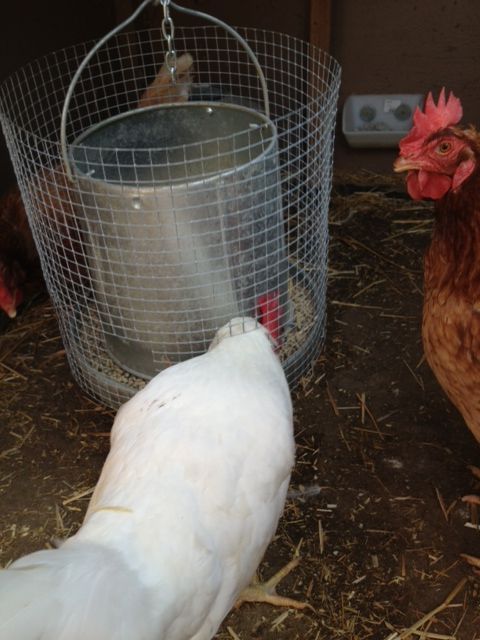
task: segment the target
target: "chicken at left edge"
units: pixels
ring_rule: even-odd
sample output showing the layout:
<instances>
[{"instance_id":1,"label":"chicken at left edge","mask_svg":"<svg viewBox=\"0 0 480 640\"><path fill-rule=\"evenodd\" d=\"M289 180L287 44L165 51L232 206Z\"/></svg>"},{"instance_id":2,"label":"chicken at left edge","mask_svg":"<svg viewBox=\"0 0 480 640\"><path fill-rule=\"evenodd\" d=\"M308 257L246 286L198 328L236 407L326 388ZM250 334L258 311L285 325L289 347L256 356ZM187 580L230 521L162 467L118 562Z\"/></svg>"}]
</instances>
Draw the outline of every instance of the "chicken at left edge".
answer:
<instances>
[{"instance_id":1,"label":"chicken at left edge","mask_svg":"<svg viewBox=\"0 0 480 640\"><path fill-rule=\"evenodd\" d=\"M111 447L80 530L56 549L38 551L20 559L0 572L0 637L10 640L112 640L207 640L213 637L226 614L238 599L253 599L241 595L251 580L276 529L284 505L294 459L292 407L288 385L268 330L250 318L235 318L218 331L207 353L164 370L120 409L112 427ZM303 608L305 604L265 593L259 600Z\"/></svg>"}]
</instances>

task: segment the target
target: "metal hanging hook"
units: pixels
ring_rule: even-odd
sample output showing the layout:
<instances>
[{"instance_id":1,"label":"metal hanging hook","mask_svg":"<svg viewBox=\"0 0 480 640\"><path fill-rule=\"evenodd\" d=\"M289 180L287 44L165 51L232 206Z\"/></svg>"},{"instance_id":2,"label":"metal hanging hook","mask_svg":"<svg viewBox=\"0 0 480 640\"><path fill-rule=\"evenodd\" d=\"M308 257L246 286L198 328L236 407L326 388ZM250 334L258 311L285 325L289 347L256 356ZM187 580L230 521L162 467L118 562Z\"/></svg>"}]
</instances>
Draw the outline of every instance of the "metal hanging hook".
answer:
<instances>
[{"instance_id":1,"label":"metal hanging hook","mask_svg":"<svg viewBox=\"0 0 480 640\"><path fill-rule=\"evenodd\" d=\"M169 12L170 0L160 0L160 4L162 5L164 15L161 24L162 33L167 43L167 50L165 54L165 65L170 74L173 85L176 84L176 64L177 56L174 44L174 33L175 31L174 24Z\"/></svg>"}]
</instances>

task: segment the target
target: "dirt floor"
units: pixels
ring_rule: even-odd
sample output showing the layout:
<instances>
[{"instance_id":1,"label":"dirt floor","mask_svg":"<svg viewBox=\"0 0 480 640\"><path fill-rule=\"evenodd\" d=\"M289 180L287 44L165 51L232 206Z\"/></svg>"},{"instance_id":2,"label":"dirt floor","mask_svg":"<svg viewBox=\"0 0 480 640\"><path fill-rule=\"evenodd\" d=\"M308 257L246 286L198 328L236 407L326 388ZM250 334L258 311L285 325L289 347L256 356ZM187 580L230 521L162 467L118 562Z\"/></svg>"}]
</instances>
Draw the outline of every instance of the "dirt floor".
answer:
<instances>
[{"instance_id":1,"label":"dirt floor","mask_svg":"<svg viewBox=\"0 0 480 640\"><path fill-rule=\"evenodd\" d=\"M459 498L478 489L467 466L480 463L480 450L455 409L449 404L422 358L420 327L422 296L422 254L430 234L431 207L410 202L396 181L367 174L337 178L332 201L328 329L325 349L313 373L295 392L297 461L284 518L260 568L266 578L298 552L302 558L299 567L280 585L280 592L309 602L315 611L298 612L248 604L228 616L217 637L221 639L333 640L480 639L480 580L459 556L463 552L480 555L480 531L472 525L477 515L469 513ZM86 398L71 378L52 308L47 300L23 312L0 336L0 564L5 565L21 554L50 545L54 537L62 538L77 530L108 449L108 432L114 415Z\"/></svg>"}]
</instances>

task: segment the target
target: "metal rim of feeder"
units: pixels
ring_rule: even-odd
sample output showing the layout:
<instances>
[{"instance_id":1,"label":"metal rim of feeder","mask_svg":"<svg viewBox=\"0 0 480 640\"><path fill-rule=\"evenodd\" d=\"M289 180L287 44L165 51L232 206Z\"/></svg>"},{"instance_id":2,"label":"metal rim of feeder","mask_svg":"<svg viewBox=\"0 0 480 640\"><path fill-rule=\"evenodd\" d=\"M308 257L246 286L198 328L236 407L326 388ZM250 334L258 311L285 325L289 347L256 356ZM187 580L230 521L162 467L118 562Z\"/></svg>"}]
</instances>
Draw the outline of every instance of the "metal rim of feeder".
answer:
<instances>
[{"instance_id":1,"label":"metal rim of feeder","mask_svg":"<svg viewBox=\"0 0 480 640\"><path fill-rule=\"evenodd\" d=\"M275 124L264 115L258 112L257 116L261 122L256 127L268 128L271 135L267 146L255 157L255 161L259 161L266 156L270 155L276 149L277 135ZM98 148L82 144L84 140L89 138L97 131L105 127L105 122L93 126L78 136L75 140L74 150L80 146L84 149L94 149ZM190 187L194 187L200 184L206 187L212 182L218 178L218 172L213 172L196 176L188 181ZM184 186L184 179L179 177L178 181L173 179L155 180L155 186L151 185L152 190L167 185L173 191ZM251 161L236 165L221 172L222 177L226 178L235 173L241 172ZM79 174L93 181L103 181L104 179L85 172L80 169L76 161L77 176L72 178L73 182L77 179ZM127 112L108 118L108 124L113 124L130 116L132 112ZM188 110L204 109L210 102L198 102L188 105ZM237 105L222 104L222 110L230 110L250 112L250 110L241 108ZM123 183L109 182L109 188L120 193L123 189ZM134 110L138 113L159 110L158 106ZM174 110L181 110L185 108L185 104L172 104L167 107ZM222 141L237 137L240 134L236 132L221 138ZM183 143L176 146L169 146L169 151L184 149ZM213 138L201 141L203 145L219 138ZM150 152L158 149L155 147L151 147ZM76 157L73 151L72 158ZM164 109L166 105L159 108ZM207 106L207 113L210 108Z\"/></svg>"}]
</instances>

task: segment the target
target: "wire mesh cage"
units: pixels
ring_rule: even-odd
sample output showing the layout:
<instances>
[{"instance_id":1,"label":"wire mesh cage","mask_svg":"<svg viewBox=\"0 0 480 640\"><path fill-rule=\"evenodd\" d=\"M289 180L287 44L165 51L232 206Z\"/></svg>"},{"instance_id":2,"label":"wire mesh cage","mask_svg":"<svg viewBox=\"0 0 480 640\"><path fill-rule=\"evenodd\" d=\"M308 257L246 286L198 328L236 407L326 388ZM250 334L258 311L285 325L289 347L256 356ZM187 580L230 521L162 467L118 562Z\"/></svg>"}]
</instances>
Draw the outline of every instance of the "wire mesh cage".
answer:
<instances>
[{"instance_id":1,"label":"wire mesh cage","mask_svg":"<svg viewBox=\"0 0 480 640\"><path fill-rule=\"evenodd\" d=\"M267 324L280 341L279 353L291 385L296 383L318 355L324 339L328 235L327 220L331 181L333 141L340 70L335 60L314 46L283 34L253 29L238 29L253 51L264 73L271 113L267 116L257 70L236 37L217 26L175 28L178 73L175 85L165 70L165 41L161 28L116 34L98 50L80 75L69 101L65 133L69 156L63 161L60 133L65 98L77 69L93 45L86 43L56 52L23 67L0 86L0 117L38 251L48 290L53 300L72 373L84 391L103 403L116 408L165 366L204 352L217 329L234 316L253 316Z\"/></svg>"}]
</instances>

